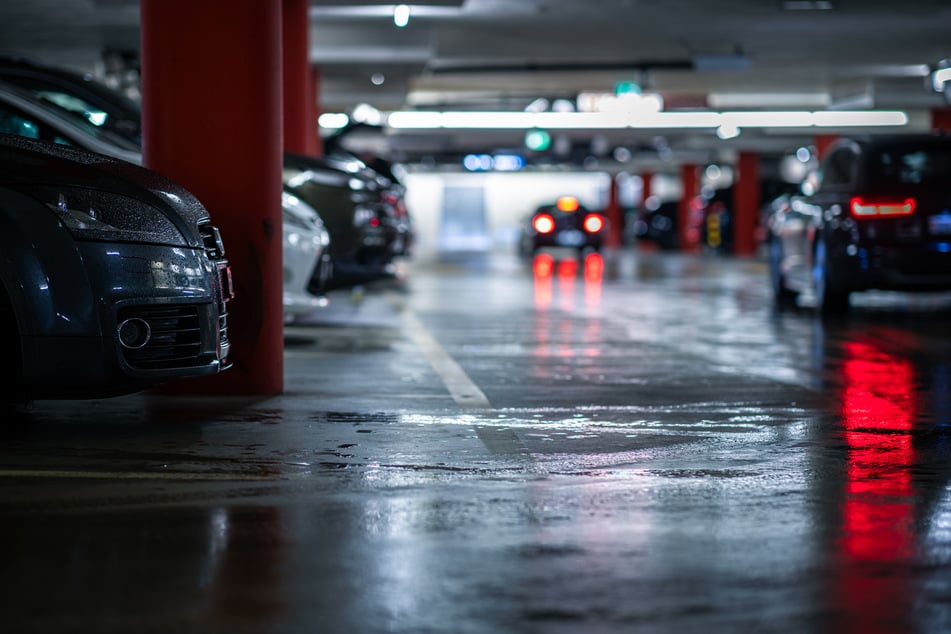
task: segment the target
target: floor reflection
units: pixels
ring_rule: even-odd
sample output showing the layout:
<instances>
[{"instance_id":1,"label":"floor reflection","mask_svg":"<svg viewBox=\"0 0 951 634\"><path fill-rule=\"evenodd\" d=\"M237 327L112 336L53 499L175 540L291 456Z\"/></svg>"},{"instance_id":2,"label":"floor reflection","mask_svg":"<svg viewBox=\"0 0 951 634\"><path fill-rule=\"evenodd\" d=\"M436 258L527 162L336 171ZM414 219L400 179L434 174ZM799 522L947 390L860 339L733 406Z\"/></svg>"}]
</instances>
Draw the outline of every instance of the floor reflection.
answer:
<instances>
[{"instance_id":1,"label":"floor reflection","mask_svg":"<svg viewBox=\"0 0 951 634\"><path fill-rule=\"evenodd\" d=\"M844 501L842 508L838 589L841 602L848 612L848 631L872 632L876 631L907 632L914 630L909 606L914 602L907 576L893 569L884 575L881 567L908 564L918 552L915 522L916 493L911 473L917 463L912 434L918 409L914 368L909 361L893 356L868 343L850 340L844 344L845 357L841 367L842 392L841 397L842 430L846 446Z\"/></svg>"}]
</instances>

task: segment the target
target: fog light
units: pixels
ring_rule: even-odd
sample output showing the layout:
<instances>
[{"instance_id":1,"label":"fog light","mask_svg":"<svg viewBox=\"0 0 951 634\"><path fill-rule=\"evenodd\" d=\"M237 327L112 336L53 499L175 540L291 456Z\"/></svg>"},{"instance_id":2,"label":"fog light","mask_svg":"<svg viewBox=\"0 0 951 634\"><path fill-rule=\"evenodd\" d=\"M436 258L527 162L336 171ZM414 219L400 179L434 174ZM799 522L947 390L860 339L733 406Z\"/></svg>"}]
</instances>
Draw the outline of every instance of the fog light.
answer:
<instances>
[{"instance_id":1,"label":"fog light","mask_svg":"<svg viewBox=\"0 0 951 634\"><path fill-rule=\"evenodd\" d=\"M151 329L148 323L144 320L140 318L131 318L122 322L118 328L118 335L120 344L125 348L130 349L139 349L145 346L149 341L151 334Z\"/></svg>"}]
</instances>

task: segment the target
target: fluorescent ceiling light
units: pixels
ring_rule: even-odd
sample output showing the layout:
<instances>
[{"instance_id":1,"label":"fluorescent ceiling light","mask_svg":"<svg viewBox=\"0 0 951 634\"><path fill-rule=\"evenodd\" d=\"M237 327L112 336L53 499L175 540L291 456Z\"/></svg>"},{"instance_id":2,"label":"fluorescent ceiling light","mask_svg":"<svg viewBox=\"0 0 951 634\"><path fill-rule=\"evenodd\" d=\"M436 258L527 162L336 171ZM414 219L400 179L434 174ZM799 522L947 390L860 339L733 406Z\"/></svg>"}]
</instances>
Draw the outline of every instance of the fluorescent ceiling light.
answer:
<instances>
[{"instance_id":1,"label":"fluorescent ceiling light","mask_svg":"<svg viewBox=\"0 0 951 634\"><path fill-rule=\"evenodd\" d=\"M405 4L399 4L394 7L393 12L393 19L396 26L401 28L407 26L410 18L410 7Z\"/></svg>"},{"instance_id":2,"label":"fluorescent ceiling light","mask_svg":"<svg viewBox=\"0 0 951 634\"><path fill-rule=\"evenodd\" d=\"M381 5L363 4L346 5L342 4L327 6L309 6L308 15L315 18L365 18L369 19L392 18L394 14L394 5L379 4ZM464 9L460 6L444 6L420 4L410 5L410 10L414 18L427 17L436 17L441 18L464 16Z\"/></svg>"},{"instance_id":3,"label":"fluorescent ceiling light","mask_svg":"<svg viewBox=\"0 0 951 634\"><path fill-rule=\"evenodd\" d=\"M901 126L909 124L907 113L900 111L737 111L715 112L664 112L644 114L618 113L541 112L457 111L436 112L418 111L397 111L389 114L387 124L390 128L403 129L621 129L629 128L646 129L720 128L762 128L855 127Z\"/></svg>"},{"instance_id":4,"label":"fluorescent ceiling light","mask_svg":"<svg viewBox=\"0 0 951 634\"><path fill-rule=\"evenodd\" d=\"M945 83L951 81L951 67L942 68L935 70L932 76L933 87L936 92L943 92Z\"/></svg>"},{"instance_id":5,"label":"fluorescent ceiling light","mask_svg":"<svg viewBox=\"0 0 951 634\"><path fill-rule=\"evenodd\" d=\"M737 127L727 123L725 123L716 128L716 133L719 138L725 140L735 138L740 135L740 131Z\"/></svg>"},{"instance_id":6,"label":"fluorescent ceiling light","mask_svg":"<svg viewBox=\"0 0 951 634\"><path fill-rule=\"evenodd\" d=\"M814 113L806 111L737 111L735 112L724 112L721 116L722 124L735 127L808 127L812 125Z\"/></svg>"},{"instance_id":7,"label":"fluorescent ceiling light","mask_svg":"<svg viewBox=\"0 0 951 634\"><path fill-rule=\"evenodd\" d=\"M779 107L822 108L829 106L831 102L830 96L826 92L804 93L738 93L714 92L707 95L707 106L716 109L731 109Z\"/></svg>"},{"instance_id":8,"label":"fluorescent ceiling light","mask_svg":"<svg viewBox=\"0 0 951 634\"><path fill-rule=\"evenodd\" d=\"M338 129L346 127L350 121L349 116L343 113L324 113L318 116L318 126L325 129Z\"/></svg>"}]
</instances>

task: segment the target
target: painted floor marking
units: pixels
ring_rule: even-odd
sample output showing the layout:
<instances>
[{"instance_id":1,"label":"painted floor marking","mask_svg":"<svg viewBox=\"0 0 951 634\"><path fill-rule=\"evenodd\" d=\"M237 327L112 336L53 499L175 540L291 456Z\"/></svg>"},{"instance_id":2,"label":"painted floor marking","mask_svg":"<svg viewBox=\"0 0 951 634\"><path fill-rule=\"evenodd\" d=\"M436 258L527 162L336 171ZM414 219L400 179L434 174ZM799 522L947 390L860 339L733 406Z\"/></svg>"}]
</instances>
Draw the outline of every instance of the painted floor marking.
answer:
<instances>
[{"instance_id":1,"label":"painted floor marking","mask_svg":"<svg viewBox=\"0 0 951 634\"><path fill-rule=\"evenodd\" d=\"M402 311L402 317L410 337L426 358L439 376L456 403L462 407L484 409L491 408L491 404L486 396L420 321L417 315L408 309Z\"/></svg>"}]
</instances>

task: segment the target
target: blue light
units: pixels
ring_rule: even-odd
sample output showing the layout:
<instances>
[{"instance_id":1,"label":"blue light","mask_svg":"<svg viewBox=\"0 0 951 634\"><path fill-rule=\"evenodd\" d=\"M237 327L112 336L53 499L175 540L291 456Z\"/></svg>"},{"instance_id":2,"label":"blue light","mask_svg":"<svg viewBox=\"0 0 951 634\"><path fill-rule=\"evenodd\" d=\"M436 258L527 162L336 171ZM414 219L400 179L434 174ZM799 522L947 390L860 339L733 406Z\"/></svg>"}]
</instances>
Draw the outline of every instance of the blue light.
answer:
<instances>
[{"instance_id":1,"label":"blue light","mask_svg":"<svg viewBox=\"0 0 951 634\"><path fill-rule=\"evenodd\" d=\"M525 165L525 160L522 156L513 154L498 154L493 157L494 168L499 171L517 171L522 169Z\"/></svg>"},{"instance_id":2,"label":"blue light","mask_svg":"<svg viewBox=\"0 0 951 634\"><path fill-rule=\"evenodd\" d=\"M937 243L935 246L936 250L941 253L947 253L951 252L951 244L947 243Z\"/></svg>"},{"instance_id":3,"label":"blue light","mask_svg":"<svg viewBox=\"0 0 951 634\"><path fill-rule=\"evenodd\" d=\"M465 169L472 171L487 171L492 169L493 165L493 160L491 156L486 154L482 154L478 155L474 154L469 154L464 157L463 162Z\"/></svg>"}]
</instances>

